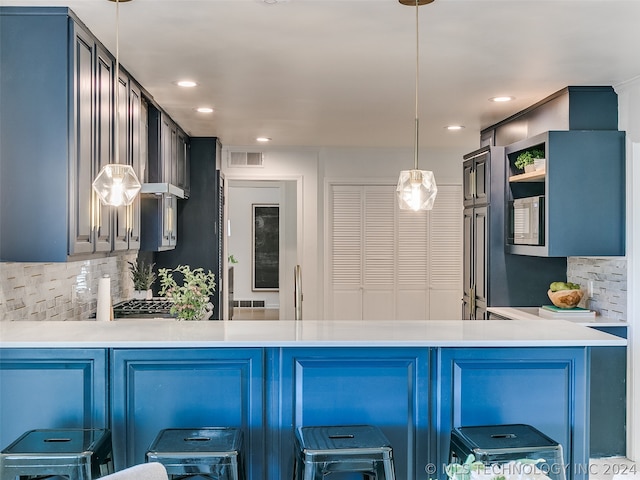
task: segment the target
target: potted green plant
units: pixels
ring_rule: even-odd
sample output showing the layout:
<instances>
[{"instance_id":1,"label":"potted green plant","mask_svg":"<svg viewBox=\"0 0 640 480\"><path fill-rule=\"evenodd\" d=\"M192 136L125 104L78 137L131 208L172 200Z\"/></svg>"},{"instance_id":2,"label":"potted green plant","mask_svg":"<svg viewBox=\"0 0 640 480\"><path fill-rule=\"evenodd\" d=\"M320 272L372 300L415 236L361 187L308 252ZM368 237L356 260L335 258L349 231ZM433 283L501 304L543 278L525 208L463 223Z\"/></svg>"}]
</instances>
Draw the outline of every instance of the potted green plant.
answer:
<instances>
[{"instance_id":1,"label":"potted green plant","mask_svg":"<svg viewBox=\"0 0 640 480\"><path fill-rule=\"evenodd\" d=\"M135 262L128 262L130 273L134 287L134 292L133 299L152 299L152 292L151 287L157 277L153 271L155 263L147 264L142 258L138 257Z\"/></svg>"},{"instance_id":2,"label":"potted green plant","mask_svg":"<svg viewBox=\"0 0 640 480\"><path fill-rule=\"evenodd\" d=\"M215 291L214 274L209 270L206 274L202 268L192 269L188 266L179 265L173 269L161 268L158 272L161 288L159 293L173 302L169 312L180 320L201 320L209 318L212 314L213 306L209 300L209 295ZM175 271L182 276L182 285L178 284L174 277Z\"/></svg>"},{"instance_id":3,"label":"potted green plant","mask_svg":"<svg viewBox=\"0 0 640 480\"><path fill-rule=\"evenodd\" d=\"M536 165L536 160L544 160L545 154L544 150L535 148L536 149L529 149L522 152L518 155L514 163L515 167L522 170L523 168L527 172L533 171L537 169L535 165ZM544 161L543 161L541 166L544 166ZM539 164L541 162L537 162Z\"/></svg>"}]
</instances>

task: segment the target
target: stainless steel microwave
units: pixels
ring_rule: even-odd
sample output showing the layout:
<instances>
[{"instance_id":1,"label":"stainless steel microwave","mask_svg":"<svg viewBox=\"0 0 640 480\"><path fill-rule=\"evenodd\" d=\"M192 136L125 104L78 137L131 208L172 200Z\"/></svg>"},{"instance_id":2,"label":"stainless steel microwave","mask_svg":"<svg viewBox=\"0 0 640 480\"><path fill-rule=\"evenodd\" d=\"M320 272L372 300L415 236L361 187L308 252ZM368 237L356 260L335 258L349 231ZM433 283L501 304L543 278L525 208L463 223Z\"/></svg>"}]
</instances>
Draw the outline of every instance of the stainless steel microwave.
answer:
<instances>
[{"instance_id":1,"label":"stainless steel microwave","mask_svg":"<svg viewBox=\"0 0 640 480\"><path fill-rule=\"evenodd\" d=\"M545 210L544 201L544 196L529 197L516 199L513 200L512 219L512 223L513 243L525 245L544 245L545 230L544 227L544 214Z\"/></svg>"}]
</instances>

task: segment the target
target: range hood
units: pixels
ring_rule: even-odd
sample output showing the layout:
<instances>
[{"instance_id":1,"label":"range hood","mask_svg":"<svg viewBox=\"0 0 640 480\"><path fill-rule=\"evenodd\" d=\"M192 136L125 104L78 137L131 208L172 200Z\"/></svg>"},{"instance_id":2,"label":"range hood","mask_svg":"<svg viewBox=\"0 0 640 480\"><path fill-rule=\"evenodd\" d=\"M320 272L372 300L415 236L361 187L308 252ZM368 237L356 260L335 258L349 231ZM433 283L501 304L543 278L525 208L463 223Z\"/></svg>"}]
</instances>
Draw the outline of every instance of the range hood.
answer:
<instances>
[{"instance_id":1,"label":"range hood","mask_svg":"<svg viewBox=\"0 0 640 480\"><path fill-rule=\"evenodd\" d=\"M151 194L155 195L170 194L182 199L186 197L183 189L175 185L168 183L143 183L139 194Z\"/></svg>"}]
</instances>

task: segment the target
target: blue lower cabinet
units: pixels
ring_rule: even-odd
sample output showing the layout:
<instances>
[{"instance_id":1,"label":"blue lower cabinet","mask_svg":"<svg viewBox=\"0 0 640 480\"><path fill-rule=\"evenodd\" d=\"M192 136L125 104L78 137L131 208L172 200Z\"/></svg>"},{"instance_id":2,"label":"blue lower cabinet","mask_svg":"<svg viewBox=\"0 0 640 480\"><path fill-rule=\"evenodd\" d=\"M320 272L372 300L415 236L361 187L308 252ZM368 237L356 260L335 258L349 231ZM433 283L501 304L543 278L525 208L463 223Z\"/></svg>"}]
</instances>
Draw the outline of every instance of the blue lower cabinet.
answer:
<instances>
[{"instance_id":1,"label":"blue lower cabinet","mask_svg":"<svg viewBox=\"0 0 640 480\"><path fill-rule=\"evenodd\" d=\"M107 353L104 349L0 349L0 449L4 449L26 431L33 429L64 428L108 428Z\"/></svg>"},{"instance_id":2,"label":"blue lower cabinet","mask_svg":"<svg viewBox=\"0 0 640 480\"><path fill-rule=\"evenodd\" d=\"M450 434L452 427L504 424L527 424L536 428L562 445L567 478L577 480L587 478L589 451L588 394L588 378L589 356L588 348L501 348L441 349L439 356L439 376L441 391L438 400L438 428L437 455L440 466L448 462Z\"/></svg>"},{"instance_id":3,"label":"blue lower cabinet","mask_svg":"<svg viewBox=\"0 0 640 480\"><path fill-rule=\"evenodd\" d=\"M270 465L269 480L292 478L294 450L293 442L294 428L300 426L367 424L378 426L392 443L397 479L427 478L424 470L428 461L430 448L429 401L429 348L346 348L298 348L284 349L271 357L272 370L281 372L278 394L279 413L272 416L270 427L272 445L278 445L279 460Z\"/></svg>"},{"instance_id":4,"label":"blue lower cabinet","mask_svg":"<svg viewBox=\"0 0 640 480\"><path fill-rule=\"evenodd\" d=\"M258 348L184 349L114 349L112 356L112 429L116 470L145 462L145 454L155 437L163 429L226 426L241 428L244 435L245 462L249 479L263 479L264 461L263 374L263 350Z\"/></svg>"}]
</instances>

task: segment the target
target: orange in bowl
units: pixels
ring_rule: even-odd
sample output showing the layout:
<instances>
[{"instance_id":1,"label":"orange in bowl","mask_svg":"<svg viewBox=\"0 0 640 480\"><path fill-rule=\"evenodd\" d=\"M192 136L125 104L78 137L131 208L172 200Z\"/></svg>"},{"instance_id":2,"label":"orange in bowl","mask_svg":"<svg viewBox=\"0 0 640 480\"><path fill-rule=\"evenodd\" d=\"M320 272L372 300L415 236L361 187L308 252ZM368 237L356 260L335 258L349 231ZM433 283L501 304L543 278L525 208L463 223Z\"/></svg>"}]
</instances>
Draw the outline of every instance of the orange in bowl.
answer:
<instances>
[{"instance_id":1,"label":"orange in bowl","mask_svg":"<svg viewBox=\"0 0 640 480\"><path fill-rule=\"evenodd\" d=\"M583 291L575 289L573 290L566 290L552 291L549 289L547 293L549 297L552 302L556 307L565 309L577 307L583 296Z\"/></svg>"}]
</instances>

